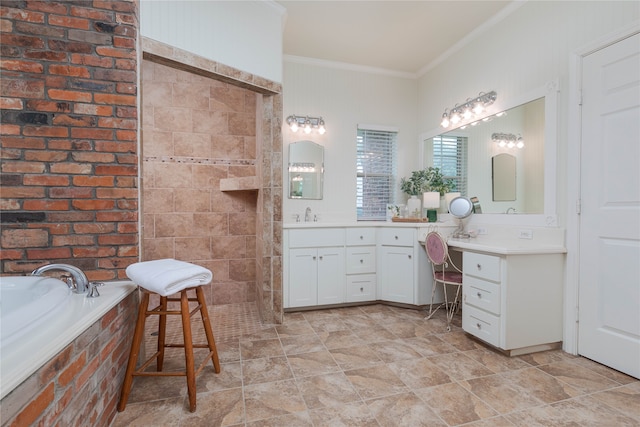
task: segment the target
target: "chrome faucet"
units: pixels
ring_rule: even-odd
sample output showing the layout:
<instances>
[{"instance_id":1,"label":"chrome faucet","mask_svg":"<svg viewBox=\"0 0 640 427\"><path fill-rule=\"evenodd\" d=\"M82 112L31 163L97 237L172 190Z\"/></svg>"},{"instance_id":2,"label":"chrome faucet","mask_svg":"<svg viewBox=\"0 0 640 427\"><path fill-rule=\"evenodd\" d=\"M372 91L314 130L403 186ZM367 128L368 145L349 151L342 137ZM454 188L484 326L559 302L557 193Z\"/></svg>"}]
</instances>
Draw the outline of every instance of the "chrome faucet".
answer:
<instances>
[{"instance_id":1,"label":"chrome faucet","mask_svg":"<svg viewBox=\"0 0 640 427\"><path fill-rule=\"evenodd\" d=\"M39 276L48 271L57 270L66 272L71 275L72 281L67 281L67 283L70 287L75 288L75 293L86 293L89 289L89 282L85 274L78 268L74 266L66 264L47 264L49 265L44 265L35 269L31 274L35 276Z\"/></svg>"},{"instance_id":2,"label":"chrome faucet","mask_svg":"<svg viewBox=\"0 0 640 427\"><path fill-rule=\"evenodd\" d=\"M310 222L312 218L311 215L311 208L309 207L307 207L305 211L305 222Z\"/></svg>"},{"instance_id":3,"label":"chrome faucet","mask_svg":"<svg viewBox=\"0 0 640 427\"><path fill-rule=\"evenodd\" d=\"M510 207L506 210L506 214L515 213L516 211L516 209L512 207Z\"/></svg>"}]
</instances>

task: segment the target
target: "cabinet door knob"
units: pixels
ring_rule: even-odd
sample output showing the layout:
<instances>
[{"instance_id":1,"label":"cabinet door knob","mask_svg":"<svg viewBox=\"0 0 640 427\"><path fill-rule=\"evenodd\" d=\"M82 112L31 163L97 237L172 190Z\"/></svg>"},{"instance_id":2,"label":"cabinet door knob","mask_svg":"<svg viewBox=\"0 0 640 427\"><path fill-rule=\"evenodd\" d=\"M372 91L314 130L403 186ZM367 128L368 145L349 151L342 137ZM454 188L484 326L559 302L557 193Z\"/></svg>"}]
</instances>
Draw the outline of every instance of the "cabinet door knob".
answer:
<instances>
[{"instance_id":1,"label":"cabinet door knob","mask_svg":"<svg viewBox=\"0 0 640 427\"><path fill-rule=\"evenodd\" d=\"M363 236L361 234L360 239L363 240Z\"/></svg>"},{"instance_id":2,"label":"cabinet door knob","mask_svg":"<svg viewBox=\"0 0 640 427\"><path fill-rule=\"evenodd\" d=\"M322 260L323 260L323 256L319 256L319 259Z\"/></svg>"},{"instance_id":3,"label":"cabinet door knob","mask_svg":"<svg viewBox=\"0 0 640 427\"><path fill-rule=\"evenodd\" d=\"M412 255L408 255L408 258L411 259L412 259Z\"/></svg>"},{"instance_id":4,"label":"cabinet door knob","mask_svg":"<svg viewBox=\"0 0 640 427\"><path fill-rule=\"evenodd\" d=\"M362 288L361 286L360 291L363 292L363 287Z\"/></svg>"},{"instance_id":5,"label":"cabinet door knob","mask_svg":"<svg viewBox=\"0 0 640 427\"><path fill-rule=\"evenodd\" d=\"M479 330L481 329L481 324L480 323L476 323L478 324L476 325Z\"/></svg>"},{"instance_id":6,"label":"cabinet door knob","mask_svg":"<svg viewBox=\"0 0 640 427\"><path fill-rule=\"evenodd\" d=\"M360 263L363 263L364 262L362 258L360 261Z\"/></svg>"},{"instance_id":7,"label":"cabinet door knob","mask_svg":"<svg viewBox=\"0 0 640 427\"><path fill-rule=\"evenodd\" d=\"M398 240L398 236L396 234L395 239L396 240Z\"/></svg>"},{"instance_id":8,"label":"cabinet door knob","mask_svg":"<svg viewBox=\"0 0 640 427\"><path fill-rule=\"evenodd\" d=\"M312 259L315 260L318 258L315 256L313 256Z\"/></svg>"},{"instance_id":9,"label":"cabinet door knob","mask_svg":"<svg viewBox=\"0 0 640 427\"><path fill-rule=\"evenodd\" d=\"M478 299L481 299L482 295L479 291L477 294Z\"/></svg>"},{"instance_id":10,"label":"cabinet door knob","mask_svg":"<svg viewBox=\"0 0 640 427\"><path fill-rule=\"evenodd\" d=\"M477 264L477 269L479 270L483 269L482 268L481 264Z\"/></svg>"}]
</instances>

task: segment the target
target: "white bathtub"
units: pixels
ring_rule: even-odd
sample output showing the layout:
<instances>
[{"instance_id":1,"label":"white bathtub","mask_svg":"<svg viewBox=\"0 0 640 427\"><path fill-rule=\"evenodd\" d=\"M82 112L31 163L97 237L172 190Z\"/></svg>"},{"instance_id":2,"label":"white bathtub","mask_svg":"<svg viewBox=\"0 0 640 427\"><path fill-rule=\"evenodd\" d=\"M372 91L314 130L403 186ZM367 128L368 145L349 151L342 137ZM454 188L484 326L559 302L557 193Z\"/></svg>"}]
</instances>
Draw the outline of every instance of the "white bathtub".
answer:
<instances>
[{"instance_id":1,"label":"white bathtub","mask_svg":"<svg viewBox=\"0 0 640 427\"><path fill-rule=\"evenodd\" d=\"M64 282L56 279L34 276L9 276L0 278L0 379L0 400L72 342L83 332L138 287L130 281L105 282L104 286L98 288L100 296L96 298L87 298L85 294L73 294Z\"/></svg>"}]
</instances>

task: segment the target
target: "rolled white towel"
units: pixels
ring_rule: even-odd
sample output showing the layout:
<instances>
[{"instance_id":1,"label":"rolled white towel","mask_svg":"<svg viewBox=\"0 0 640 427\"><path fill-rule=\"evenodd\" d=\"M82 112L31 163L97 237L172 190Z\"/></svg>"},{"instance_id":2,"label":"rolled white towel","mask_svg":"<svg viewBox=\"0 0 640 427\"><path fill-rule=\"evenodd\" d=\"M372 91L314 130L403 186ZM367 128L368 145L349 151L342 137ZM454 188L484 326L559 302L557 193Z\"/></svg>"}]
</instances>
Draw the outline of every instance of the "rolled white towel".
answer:
<instances>
[{"instance_id":1,"label":"rolled white towel","mask_svg":"<svg viewBox=\"0 0 640 427\"><path fill-rule=\"evenodd\" d=\"M133 282L149 291L155 292L163 296L167 296L175 293L187 288L205 285L211 282L213 275L211 271L203 267L186 262L173 259L161 259L132 264L126 268L126 274Z\"/></svg>"}]
</instances>

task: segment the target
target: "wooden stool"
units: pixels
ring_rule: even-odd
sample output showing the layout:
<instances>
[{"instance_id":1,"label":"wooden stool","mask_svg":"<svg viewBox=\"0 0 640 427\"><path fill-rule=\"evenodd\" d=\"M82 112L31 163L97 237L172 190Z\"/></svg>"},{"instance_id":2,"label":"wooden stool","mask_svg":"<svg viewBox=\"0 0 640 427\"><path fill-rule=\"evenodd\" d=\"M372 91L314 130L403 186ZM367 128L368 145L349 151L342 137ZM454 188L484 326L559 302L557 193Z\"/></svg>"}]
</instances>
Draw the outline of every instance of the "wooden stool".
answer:
<instances>
[{"instance_id":1,"label":"wooden stool","mask_svg":"<svg viewBox=\"0 0 640 427\"><path fill-rule=\"evenodd\" d=\"M149 310L150 292L142 288L142 295L134 334L118 408L119 413L125 409L132 386L134 376L186 376L190 411L194 412L196 408L196 377L211 358L216 373L220 373L220 366L203 291L200 286L181 290L179 298L160 297L160 303L156 308ZM141 365L138 369L135 368L144 334L146 318L151 315L159 315L158 341L157 346L158 351ZM183 347L185 350L186 370L181 372L162 372L165 350L169 347ZM180 315L182 319L182 325L184 340L184 344L169 344L165 343L167 315ZM198 311L200 311L208 344L193 344L190 317ZM196 371L195 366L193 348L209 348L209 353ZM167 303L171 301L180 301L180 310L174 311L167 310ZM144 371L156 359L157 372ZM197 301L198 305L193 311L189 311L189 301ZM188 298L187 291L196 291L196 298Z\"/></svg>"}]
</instances>

